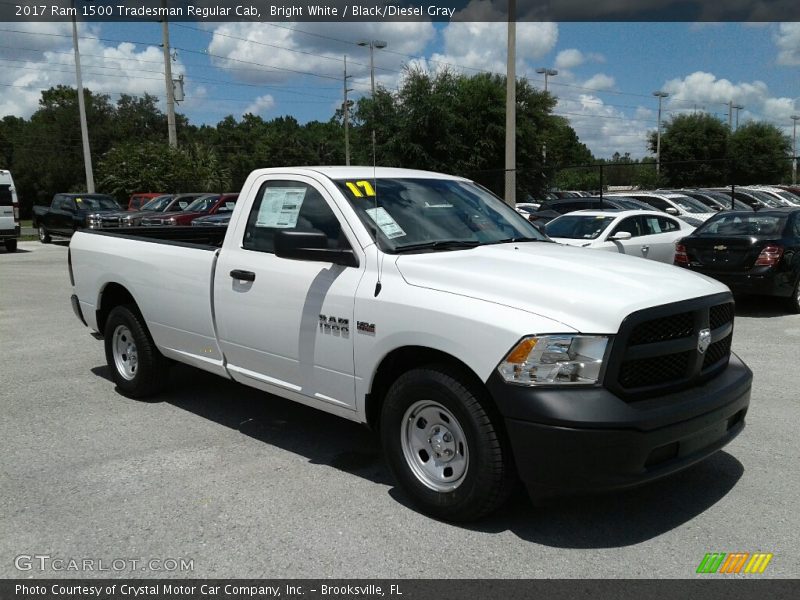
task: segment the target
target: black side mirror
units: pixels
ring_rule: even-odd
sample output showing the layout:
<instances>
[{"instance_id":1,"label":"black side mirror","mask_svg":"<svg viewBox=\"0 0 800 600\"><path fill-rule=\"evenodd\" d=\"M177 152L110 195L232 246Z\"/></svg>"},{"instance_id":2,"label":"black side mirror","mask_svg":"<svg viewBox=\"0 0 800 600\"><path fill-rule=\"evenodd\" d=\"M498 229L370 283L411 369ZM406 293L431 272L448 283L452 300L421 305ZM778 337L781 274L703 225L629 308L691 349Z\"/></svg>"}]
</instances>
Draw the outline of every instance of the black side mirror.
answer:
<instances>
[{"instance_id":1,"label":"black side mirror","mask_svg":"<svg viewBox=\"0 0 800 600\"><path fill-rule=\"evenodd\" d=\"M282 258L311 261L328 262L345 266L356 267L360 264L352 249L328 249L328 238L323 232L316 232L289 230L278 230L274 239L276 256Z\"/></svg>"}]
</instances>

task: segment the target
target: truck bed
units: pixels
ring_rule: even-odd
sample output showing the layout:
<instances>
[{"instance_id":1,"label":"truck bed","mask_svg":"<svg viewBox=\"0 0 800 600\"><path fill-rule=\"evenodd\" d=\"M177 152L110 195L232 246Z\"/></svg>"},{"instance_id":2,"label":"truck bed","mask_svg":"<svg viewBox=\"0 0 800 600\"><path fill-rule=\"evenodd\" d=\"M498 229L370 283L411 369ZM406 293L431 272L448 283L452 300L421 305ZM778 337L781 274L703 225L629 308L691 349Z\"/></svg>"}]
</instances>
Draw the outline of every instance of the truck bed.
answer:
<instances>
[{"instance_id":1,"label":"truck bed","mask_svg":"<svg viewBox=\"0 0 800 600\"><path fill-rule=\"evenodd\" d=\"M221 247L226 231L226 227L193 227L189 226L167 227L129 227L118 229L84 230L82 232L104 236L121 237L134 240L155 243L169 244L212 249L216 249Z\"/></svg>"}]
</instances>

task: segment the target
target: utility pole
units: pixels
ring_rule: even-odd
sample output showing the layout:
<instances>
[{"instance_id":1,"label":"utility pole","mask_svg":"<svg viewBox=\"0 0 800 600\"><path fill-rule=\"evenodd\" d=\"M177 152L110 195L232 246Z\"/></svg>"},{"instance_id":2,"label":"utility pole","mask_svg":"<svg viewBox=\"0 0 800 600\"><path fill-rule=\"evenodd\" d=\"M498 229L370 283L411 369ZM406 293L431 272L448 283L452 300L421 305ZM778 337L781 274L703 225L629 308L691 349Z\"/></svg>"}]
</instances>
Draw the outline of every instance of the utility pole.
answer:
<instances>
[{"instance_id":1,"label":"utility pole","mask_svg":"<svg viewBox=\"0 0 800 600\"><path fill-rule=\"evenodd\" d=\"M658 98L658 119L656 161L656 168L657 174L660 174L660 160L661 138L662 110L662 100L670 95L669 94L660 90L652 93Z\"/></svg>"},{"instance_id":2,"label":"utility pole","mask_svg":"<svg viewBox=\"0 0 800 600\"><path fill-rule=\"evenodd\" d=\"M733 106L733 102L731 99L728 104L728 124L729 130L733 131L732 130L732 116Z\"/></svg>"},{"instance_id":3,"label":"utility pole","mask_svg":"<svg viewBox=\"0 0 800 600\"><path fill-rule=\"evenodd\" d=\"M555 69L541 67L536 69L536 73L544 75L544 92L547 93L548 91L548 77L558 75L558 71ZM546 139L543 143L543 164L546 164L547 154L547 146Z\"/></svg>"},{"instance_id":4,"label":"utility pole","mask_svg":"<svg viewBox=\"0 0 800 600\"><path fill-rule=\"evenodd\" d=\"M516 76L515 72L516 48L516 0L509 0L508 5L507 50L507 68L505 154L505 202L514 208L516 204Z\"/></svg>"},{"instance_id":5,"label":"utility pole","mask_svg":"<svg viewBox=\"0 0 800 600\"><path fill-rule=\"evenodd\" d=\"M72 21L74 52L76 71L76 80L79 112L86 182L88 193L95 193L95 188L93 174L91 151L88 134L88 128L84 96L84 90L82 85L81 68L77 27L76 16L73 14ZM71 5L74 9L74 0Z\"/></svg>"},{"instance_id":6,"label":"utility pole","mask_svg":"<svg viewBox=\"0 0 800 600\"><path fill-rule=\"evenodd\" d=\"M792 184L795 185L797 184L797 150L796 137L797 121L800 120L800 116L796 115L793 115L790 117L793 121L793 149L792 172Z\"/></svg>"},{"instance_id":7,"label":"utility pole","mask_svg":"<svg viewBox=\"0 0 800 600\"><path fill-rule=\"evenodd\" d=\"M165 13L162 22L162 43L164 59L166 94L169 145L173 148L177 146L176 127L175 121L174 92L171 68L171 63L168 20ZM162 0L162 5L166 14L167 0Z\"/></svg>"},{"instance_id":8,"label":"utility pole","mask_svg":"<svg viewBox=\"0 0 800 600\"><path fill-rule=\"evenodd\" d=\"M346 166L350 166L350 154L349 131L349 111L348 92L353 90L347 87L348 79L352 77L347 74L347 67L346 54L344 57L344 84L343 88L344 92L343 112L345 139L345 162Z\"/></svg>"}]
</instances>

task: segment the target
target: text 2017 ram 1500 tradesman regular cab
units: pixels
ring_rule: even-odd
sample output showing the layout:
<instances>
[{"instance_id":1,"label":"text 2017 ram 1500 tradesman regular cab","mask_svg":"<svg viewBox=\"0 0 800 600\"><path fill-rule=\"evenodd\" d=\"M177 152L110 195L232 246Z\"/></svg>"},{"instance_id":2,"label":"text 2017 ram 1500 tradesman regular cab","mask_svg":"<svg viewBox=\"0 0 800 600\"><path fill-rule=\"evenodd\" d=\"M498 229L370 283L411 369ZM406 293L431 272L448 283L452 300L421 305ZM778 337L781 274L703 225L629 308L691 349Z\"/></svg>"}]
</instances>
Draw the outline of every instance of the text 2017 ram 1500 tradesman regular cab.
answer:
<instances>
[{"instance_id":1,"label":"text 2017 ram 1500 tradesman regular cab","mask_svg":"<svg viewBox=\"0 0 800 600\"><path fill-rule=\"evenodd\" d=\"M678 471L719 450L743 429L753 374L731 350L735 306L728 288L716 281L672 266L621 255L609 255L553 244L505 203L468 180L429 172L387 168L309 167L261 169L248 176L228 228L156 228L110 232L79 231L71 240L70 257L74 310L80 319L104 336L107 361L120 392L133 397L151 396L164 386L170 361L182 362L260 389L377 428L390 468L402 488L428 513L451 520L476 519L501 505L519 475L534 498L633 486Z\"/></svg>"}]
</instances>

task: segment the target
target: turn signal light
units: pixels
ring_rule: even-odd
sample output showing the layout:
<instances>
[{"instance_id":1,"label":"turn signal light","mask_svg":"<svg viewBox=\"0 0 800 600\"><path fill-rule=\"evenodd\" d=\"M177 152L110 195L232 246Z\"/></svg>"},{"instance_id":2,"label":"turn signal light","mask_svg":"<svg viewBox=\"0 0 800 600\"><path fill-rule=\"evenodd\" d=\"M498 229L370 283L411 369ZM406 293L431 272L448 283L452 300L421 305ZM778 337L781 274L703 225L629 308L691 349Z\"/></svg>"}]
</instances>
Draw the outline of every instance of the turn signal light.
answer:
<instances>
[{"instance_id":1,"label":"turn signal light","mask_svg":"<svg viewBox=\"0 0 800 600\"><path fill-rule=\"evenodd\" d=\"M685 246L681 244L676 244L675 249L674 264L679 265L689 265L689 260L688 255Z\"/></svg>"},{"instance_id":2,"label":"turn signal light","mask_svg":"<svg viewBox=\"0 0 800 600\"><path fill-rule=\"evenodd\" d=\"M762 250L755 262L755 266L773 266L777 264L782 256L784 249L782 246L774 245L767 245Z\"/></svg>"}]
</instances>

